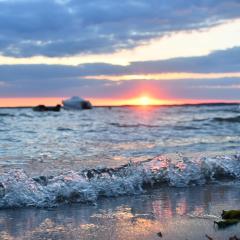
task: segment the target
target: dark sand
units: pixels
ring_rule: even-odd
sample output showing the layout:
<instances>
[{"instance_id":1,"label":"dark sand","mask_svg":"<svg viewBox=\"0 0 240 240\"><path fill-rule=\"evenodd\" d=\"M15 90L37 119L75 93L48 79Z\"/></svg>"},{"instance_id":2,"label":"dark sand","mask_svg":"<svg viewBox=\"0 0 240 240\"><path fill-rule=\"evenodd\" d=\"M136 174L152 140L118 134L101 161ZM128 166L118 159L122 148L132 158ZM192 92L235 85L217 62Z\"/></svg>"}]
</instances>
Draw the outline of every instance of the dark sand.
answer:
<instances>
[{"instance_id":1,"label":"dark sand","mask_svg":"<svg viewBox=\"0 0 240 240\"><path fill-rule=\"evenodd\" d=\"M173 240L175 239L202 240L206 239L205 234L207 234L215 239L227 239L231 236L236 235L240 237L240 224L229 228L225 230L218 230L214 224L214 220L219 217L223 209L233 209L240 208L240 184L226 185L214 185L201 187L173 188L168 187L160 189L152 190L141 195L113 198L107 198L99 200L96 205L81 204L77 204L70 206L64 206L52 209L30 209L0 210L0 239L42 239L52 239L56 240L61 239L69 240L82 239L97 239L106 240L111 239L118 240L139 239L166 239ZM157 233L162 232L162 238Z\"/></svg>"}]
</instances>

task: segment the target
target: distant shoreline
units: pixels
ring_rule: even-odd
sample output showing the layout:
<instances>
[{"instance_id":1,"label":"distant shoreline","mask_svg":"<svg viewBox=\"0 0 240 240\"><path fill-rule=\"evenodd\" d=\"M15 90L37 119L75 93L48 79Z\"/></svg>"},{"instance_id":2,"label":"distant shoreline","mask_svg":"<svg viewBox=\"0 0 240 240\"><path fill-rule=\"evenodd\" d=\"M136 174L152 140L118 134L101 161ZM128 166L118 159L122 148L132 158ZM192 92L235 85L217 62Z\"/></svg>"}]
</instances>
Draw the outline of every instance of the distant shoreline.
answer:
<instances>
[{"instance_id":1,"label":"distant shoreline","mask_svg":"<svg viewBox=\"0 0 240 240\"><path fill-rule=\"evenodd\" d=\"M99 105L93 107L95 108L111 108L128 107L183 107L200 106L225 106L240 105L240 102L230 102L232 103L226 102L220 102L206 103L202 102L204 103L192 103L186 104L188 103L182 104L171 104L147 105L148 106L142 105ZM9 107L5 106L7 107L0 107L0 109L26 109L34 107L35 106L23 106Z\"/></svg>"}]
</instances>

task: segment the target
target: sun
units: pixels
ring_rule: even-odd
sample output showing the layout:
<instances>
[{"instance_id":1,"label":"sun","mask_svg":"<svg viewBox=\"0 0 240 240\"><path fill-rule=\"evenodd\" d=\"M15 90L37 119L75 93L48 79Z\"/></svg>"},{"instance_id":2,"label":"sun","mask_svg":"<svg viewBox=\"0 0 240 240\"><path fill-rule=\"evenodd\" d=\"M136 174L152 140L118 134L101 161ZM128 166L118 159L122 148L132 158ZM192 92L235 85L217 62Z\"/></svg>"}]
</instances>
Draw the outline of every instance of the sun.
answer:
<instances>
[{"instance_id":1,"label":"sun","mask_svg":"<svg viewBox=\"0 0 240 240\"><path fill-rule=\"evenodd\" d=\"M146 96L143 96L139 98L139 104L142 105L146 106L150 104L150 98Z\"/></svg>"}]
</instances>

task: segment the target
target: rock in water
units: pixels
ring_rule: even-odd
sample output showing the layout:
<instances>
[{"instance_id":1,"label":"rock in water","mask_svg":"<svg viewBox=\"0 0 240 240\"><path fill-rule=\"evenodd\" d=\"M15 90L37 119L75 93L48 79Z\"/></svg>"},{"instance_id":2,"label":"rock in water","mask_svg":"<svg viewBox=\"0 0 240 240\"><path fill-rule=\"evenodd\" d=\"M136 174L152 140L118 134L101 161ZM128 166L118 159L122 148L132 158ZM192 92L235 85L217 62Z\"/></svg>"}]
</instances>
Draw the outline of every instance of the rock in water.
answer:
<instances>
[{"instance_id":1,"label":"rock in water","mask_svg":"<svg viewBox=\"0 0 240 240\"><path fill-rule=\"evenodd\" d=\"M59 112L61 109L61 105L51 106L50 107L43 105L39 105L35 107L33 107L33 111L43 112L50 111Z\"/></svg>"},{"instance_id":2,"label":"rock in water","mask_svg":"<svg viewBox=\"0 0 240 240\"><path fill-rule=\"evenodd\" d=\"M240 220L240 210L234 210L224 211L223 209L222 215L221 215L223 219L236 219Z\"/></svg>"},{"instance_id":3,"label":"rock in water","mask_svg":"<svg viewBox=\"0 0 240 240\"><path fill-rule=\"evenodd\" d=\"M217 225L219 229L223 229L239 223L239 220L237 219L227 219L229 220L215 222L213 223L217 224Z\"/></svg>"}]
</instances>

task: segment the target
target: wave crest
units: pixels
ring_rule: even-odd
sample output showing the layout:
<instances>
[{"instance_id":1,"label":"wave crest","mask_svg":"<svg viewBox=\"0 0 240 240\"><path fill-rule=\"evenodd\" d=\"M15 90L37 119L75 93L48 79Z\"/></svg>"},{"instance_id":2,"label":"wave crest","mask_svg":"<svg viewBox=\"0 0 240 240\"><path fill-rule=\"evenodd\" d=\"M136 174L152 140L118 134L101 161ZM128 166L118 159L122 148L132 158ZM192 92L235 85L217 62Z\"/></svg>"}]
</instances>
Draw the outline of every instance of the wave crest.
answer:
<instances>
[{"instance_id":1,"label":"wave crest","mask_svg":"<svg viewBox=\"0 0 240 240\"><path fill-rule=\"evenodd\" d=\"M145 189L158 186L165 184L169 186L180 187L184 187L192 185L203 185L209 182L226 179L240 180L240 155L234 155L232 156L220 156L212 158L207 157L199 159L193 159L184 157L179 159L172 159L161 157L157 157L153 159L142 162L134 163L130 163L117 168L108 168L88 169L78 172L72 171L55 176L40 176L33 178L29 177L23 170L19 169L13 170L6 172L0 176L0 208L24 207L28 206L41 207L53 207L65 203L79 203L94 202L101 197L112 197L142 193Z\"/></svg>"}]
</instances>

